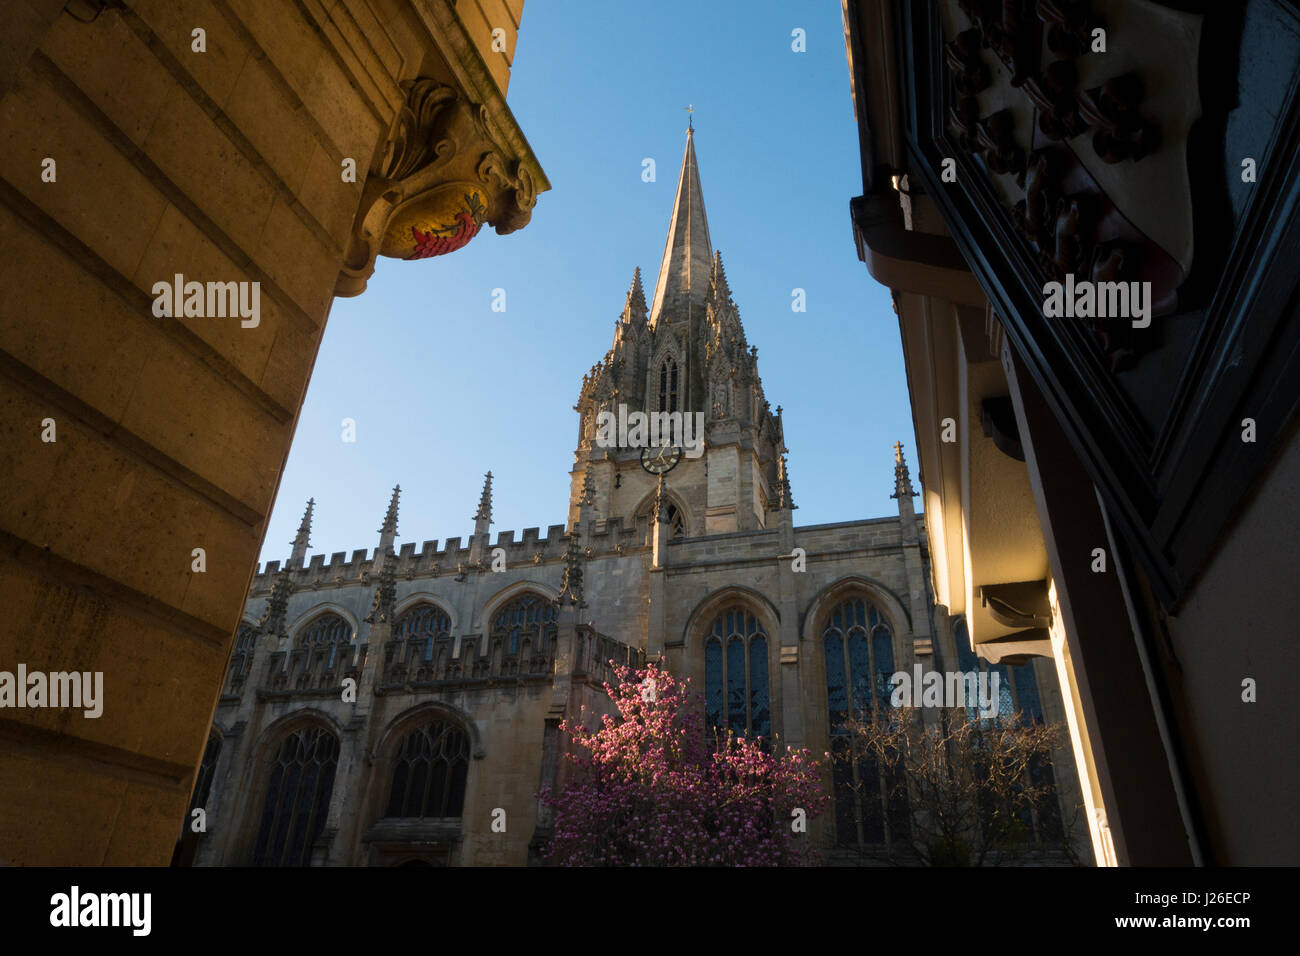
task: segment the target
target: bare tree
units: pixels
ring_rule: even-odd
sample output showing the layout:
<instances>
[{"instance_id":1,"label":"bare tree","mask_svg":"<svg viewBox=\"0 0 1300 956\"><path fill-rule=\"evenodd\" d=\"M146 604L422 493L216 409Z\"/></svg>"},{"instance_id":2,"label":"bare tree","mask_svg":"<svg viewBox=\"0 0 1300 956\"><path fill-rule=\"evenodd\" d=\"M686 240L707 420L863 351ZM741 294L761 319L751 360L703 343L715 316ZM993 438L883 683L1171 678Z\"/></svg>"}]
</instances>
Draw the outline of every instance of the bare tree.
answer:
<instances>
[{"instance_id":1,"label":"bare tree","mask_svg":"<svg viewBox=\"0 0 1300 956\"><path fill-rule=\"evenodd\" d=\"M923 720L919 708L878 711L867 719L849 719L842 727L848 743L837 748L836 760L857 762L859 780L870 780L874 793L883 793L885 806L905 806L906 827L894 827L888 857L896 862L916 861L929 866L1003 865L1052 858L1071 863L1079 863L1069 837L1074 822L1061 820L1050 756L1064 738L1060 727L1025 720L1020 713L972 720L960 709L929 711L930 720ZM880 798L859 801L863 807L880 807Z\"/></svg>"}]
</instances>

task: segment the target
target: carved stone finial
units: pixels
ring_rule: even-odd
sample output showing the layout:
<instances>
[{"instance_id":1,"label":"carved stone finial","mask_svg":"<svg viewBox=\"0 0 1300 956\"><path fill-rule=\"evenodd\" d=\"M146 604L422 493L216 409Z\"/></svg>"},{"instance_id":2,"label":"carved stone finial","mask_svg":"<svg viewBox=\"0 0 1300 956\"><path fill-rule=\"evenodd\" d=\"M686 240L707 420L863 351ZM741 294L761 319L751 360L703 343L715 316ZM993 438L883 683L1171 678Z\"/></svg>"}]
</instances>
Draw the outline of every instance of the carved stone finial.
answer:
<instances>
[{"instance_id":1,"label":"carved stone finial","mask_svg":"<svg viewBox=\"0 0 1300 956\"><path fill-rule=\"evenodd\" d=\"M389 505L382 523L379 533L383 535L392 535L396 533L398 517L398 504L400 492L400 484L393 489Z\"/></svg>"},{"instance_id":2,"label":"carved stone finial","mask_svg":"<svg viewBox=\"0 0 1300 956\"><path fill-rule=\"evenodd\" d=\"M894 446L895 454L895 490L891 498L912 497L918 493L913 489L908 468L902 448L901 441L896 441Z\"/></svg>"},{"instance_id":3,"label":"carved stone finial","mask_svg":"<svg viewBox=\"0 0 1300 956\"><path fill-rule=\"evenodd\" d=\"M314 498L310 498L305 511L297 533L291 544L292 549L287 568L301 568L305 560L307 551L310 546L310 534L314 502Z\"/></svg>"},{"instance_id":4,"label":"carved stone finial","mask_svg":"<svg viewBox=\"0 0 1300 956\"><path fill-rule=\"evenodd\" d=\"M478 508L473 518L476 524L475 534L487 533L487 525L492 524L492 474L490 470L486 474Z\"/></svg>"},{"instance_id":5,"label":"carved stone finial","mask_svg":"<svg viewBox=\"0 0 1300 956\"><path fill-rule=\"evenodd\" d=\"M788 475L788 468L785 454L781 454L777 462L778 478L777 482L778 488L778 505L781 510L793 510L797 507L793 502L792 493Z\"/></svg>"}]
</instances>

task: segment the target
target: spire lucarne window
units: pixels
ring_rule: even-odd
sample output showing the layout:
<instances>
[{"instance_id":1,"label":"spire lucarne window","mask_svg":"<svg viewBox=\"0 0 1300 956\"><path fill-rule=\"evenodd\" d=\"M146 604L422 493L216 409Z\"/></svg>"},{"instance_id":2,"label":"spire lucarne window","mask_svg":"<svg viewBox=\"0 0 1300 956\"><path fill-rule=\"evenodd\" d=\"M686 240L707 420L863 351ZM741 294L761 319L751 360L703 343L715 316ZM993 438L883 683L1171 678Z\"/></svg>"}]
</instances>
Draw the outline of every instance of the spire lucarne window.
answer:
<instances>
[{"instance_id":1,"label":"spire lucarne window","mask_svg":"<svg viewBox=\"0 0 1300 956\"><path fill-rule=\"evenodd\" d=\"M669 358L664 360L660 368L659 397L658 408L659 412L676 412L678 408L678 367L675 359Z\"/></svg>"}]
</instances>

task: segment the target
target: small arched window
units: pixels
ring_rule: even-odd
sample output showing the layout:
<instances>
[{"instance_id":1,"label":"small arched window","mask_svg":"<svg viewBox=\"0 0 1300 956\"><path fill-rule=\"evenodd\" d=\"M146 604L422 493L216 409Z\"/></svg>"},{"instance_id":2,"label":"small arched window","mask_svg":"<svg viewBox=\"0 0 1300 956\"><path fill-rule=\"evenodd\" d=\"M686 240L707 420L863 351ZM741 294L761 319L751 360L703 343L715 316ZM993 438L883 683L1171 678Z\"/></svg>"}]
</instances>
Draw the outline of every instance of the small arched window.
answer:
<instances>
[{"instance_id":1,"label":"small arched window","mask_svg":"<svg viewBox=\"0 0 1300 956\"><path fill-rule=\"evenodd\" d=\"M685 517L683 512L673 501L669 500L665 509L665 520L668 527L670 538L679 538L685 536ZM647 507L640 514L640 519L644 527L644 544L648 546L652 544L654 525L654 501L653 496Z\"/></svg>"},{"instance_id":2,"label":"small arched window","mask_svg":"<svg viewBox=\"0 0 1300 956\"><path fill-rule=\"evenodd\" d=\"M658 411L671 413L678 411L678 365L674 358L666 358L660 366Z\"/></svg>"},{"instance_id":3,"label":"small arched window","mask_svg":"<svg viewBox=\"0 0 1300 956\"><path fill-rule=\"evenodd\" d=\"M247 652L251 652L255 645L258 632L258 626L243 621L238 629L235 650L236 653Z\"/></svg>"},{"instance_id":4,"label":"small arched window","mask_svg":"<svg viewBox=\"0 0 1300 956\"><path fill-rule=\"evenodd\" d=\"M506 654L512 656L517 655L522 644L527 643L531 646L533 653L544 653L553 642L556 631L556 607L552 602L534 593L527 593L513 599L498 611L493 620L493 634L503 638Z\"/></svg>"},{"instance_id":5,"label":"small arched window","mask_svg":"<svg viewBox=\"0 0 1300 956\"><path fill-rule=\"evenodd\" d=\"M714 620L705 642L705 686L706 720L711 729L743 736L771 738L771 718L768 667L767 639L754 615L742 606L736 605L721 612Z\"/></svg>"},{"instance_id":6,"label":"small arched window","mask_svg":"<svg viewBox=\"0 0 1300 956\"><path fill-rule=\"evenodd\" d=\"M468 772L469 754L468 736L462 728L447 720L433 719L406 733L398 744L386 816L400 818L444 818L461 816Z\"/></svg>"},{"instance_id":7,"label":"small arched window","mask_svg":"<svg viewBox=\"0 0 1300 956\"><path fill-rule=\"evenodd\" d=\"M330 612L316 618L300 632L298 643L299 647L306 650L318 650L328 657L327 670L333 670L339 646L350 644L352 640L352 630L347 621L337 614Z\"/></svg>"},{"instance_id":8,"label":"small arched window","mask_svg":"<svg viewBox=\"0 0 1300 956\"><path fill-rule=\"evenodd\" d=\"M392 637L396 640L409 642L411 646L418 648L423 660L428 661L432 659L435 641L449 639L451 624L449 615L440 607L431 603L420 603L402 612L393 625Z\"/></svg>"},{"instance_id":9,"label":"small arched window","mask_svg":"<svg viewBox=\"0 0 1300 956\"><path fill-rule=\"evenodd\" d=\"M325 727L311 726L294 731L285 738L272 758L261 820L252 858L253 865L278 866L304 866L310 864L312 849L325 827L339 753L339 739Z\"/></svg>"}]
</instances>

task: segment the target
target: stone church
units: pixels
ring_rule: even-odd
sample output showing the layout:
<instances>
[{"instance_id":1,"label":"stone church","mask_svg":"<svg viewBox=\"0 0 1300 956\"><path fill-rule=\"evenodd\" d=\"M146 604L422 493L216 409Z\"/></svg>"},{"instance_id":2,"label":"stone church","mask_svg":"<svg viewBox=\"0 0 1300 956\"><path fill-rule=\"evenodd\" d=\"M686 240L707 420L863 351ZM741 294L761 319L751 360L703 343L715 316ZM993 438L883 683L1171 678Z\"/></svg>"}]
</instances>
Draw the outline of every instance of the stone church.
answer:
<instances>
[{"instance_id":1,"label":"stone church","mask_svg":"<svg viewBox=\"0 0 1300 956\"><path fill-rule=\"evenodd\" d=\"M566 524L492 534L492 475L488 472L468 539L397 543L399 488L384 513L376 549L308 557L311 501L285 566L269 561L253 582L191 806L203 810L205 833L185 829L176 861L210 865L518 865L537 861L550 821L536 794L563 773L561 721L603 704L612 664L658 660L701 694L709 723L823 754L837 747L835 727L846 712L889 706L884 675L912 667L1001 670L1002 706L1059 723L1063 709L1051 661L977 662L962 624L934 605L925 532L901 446L896 446L891 481L899 512L890 516L797 527L780 408L770 406L708 226L690 130L660 269L649 305L636 270L610 348L580 383L577 438ZM825 775L836 803L810 830L832 860L861 861L900 836L874 782L848 766ZM647 412L700 414L705 424L703 453L653 475L642 449L598 442L598 418L622 406ZM1054 759L1060 808L1077 804L1077 779L1069 752ZM1054 810L1032 824L1046 832L1069 817Z\"/></svg>"}]
</instances>

